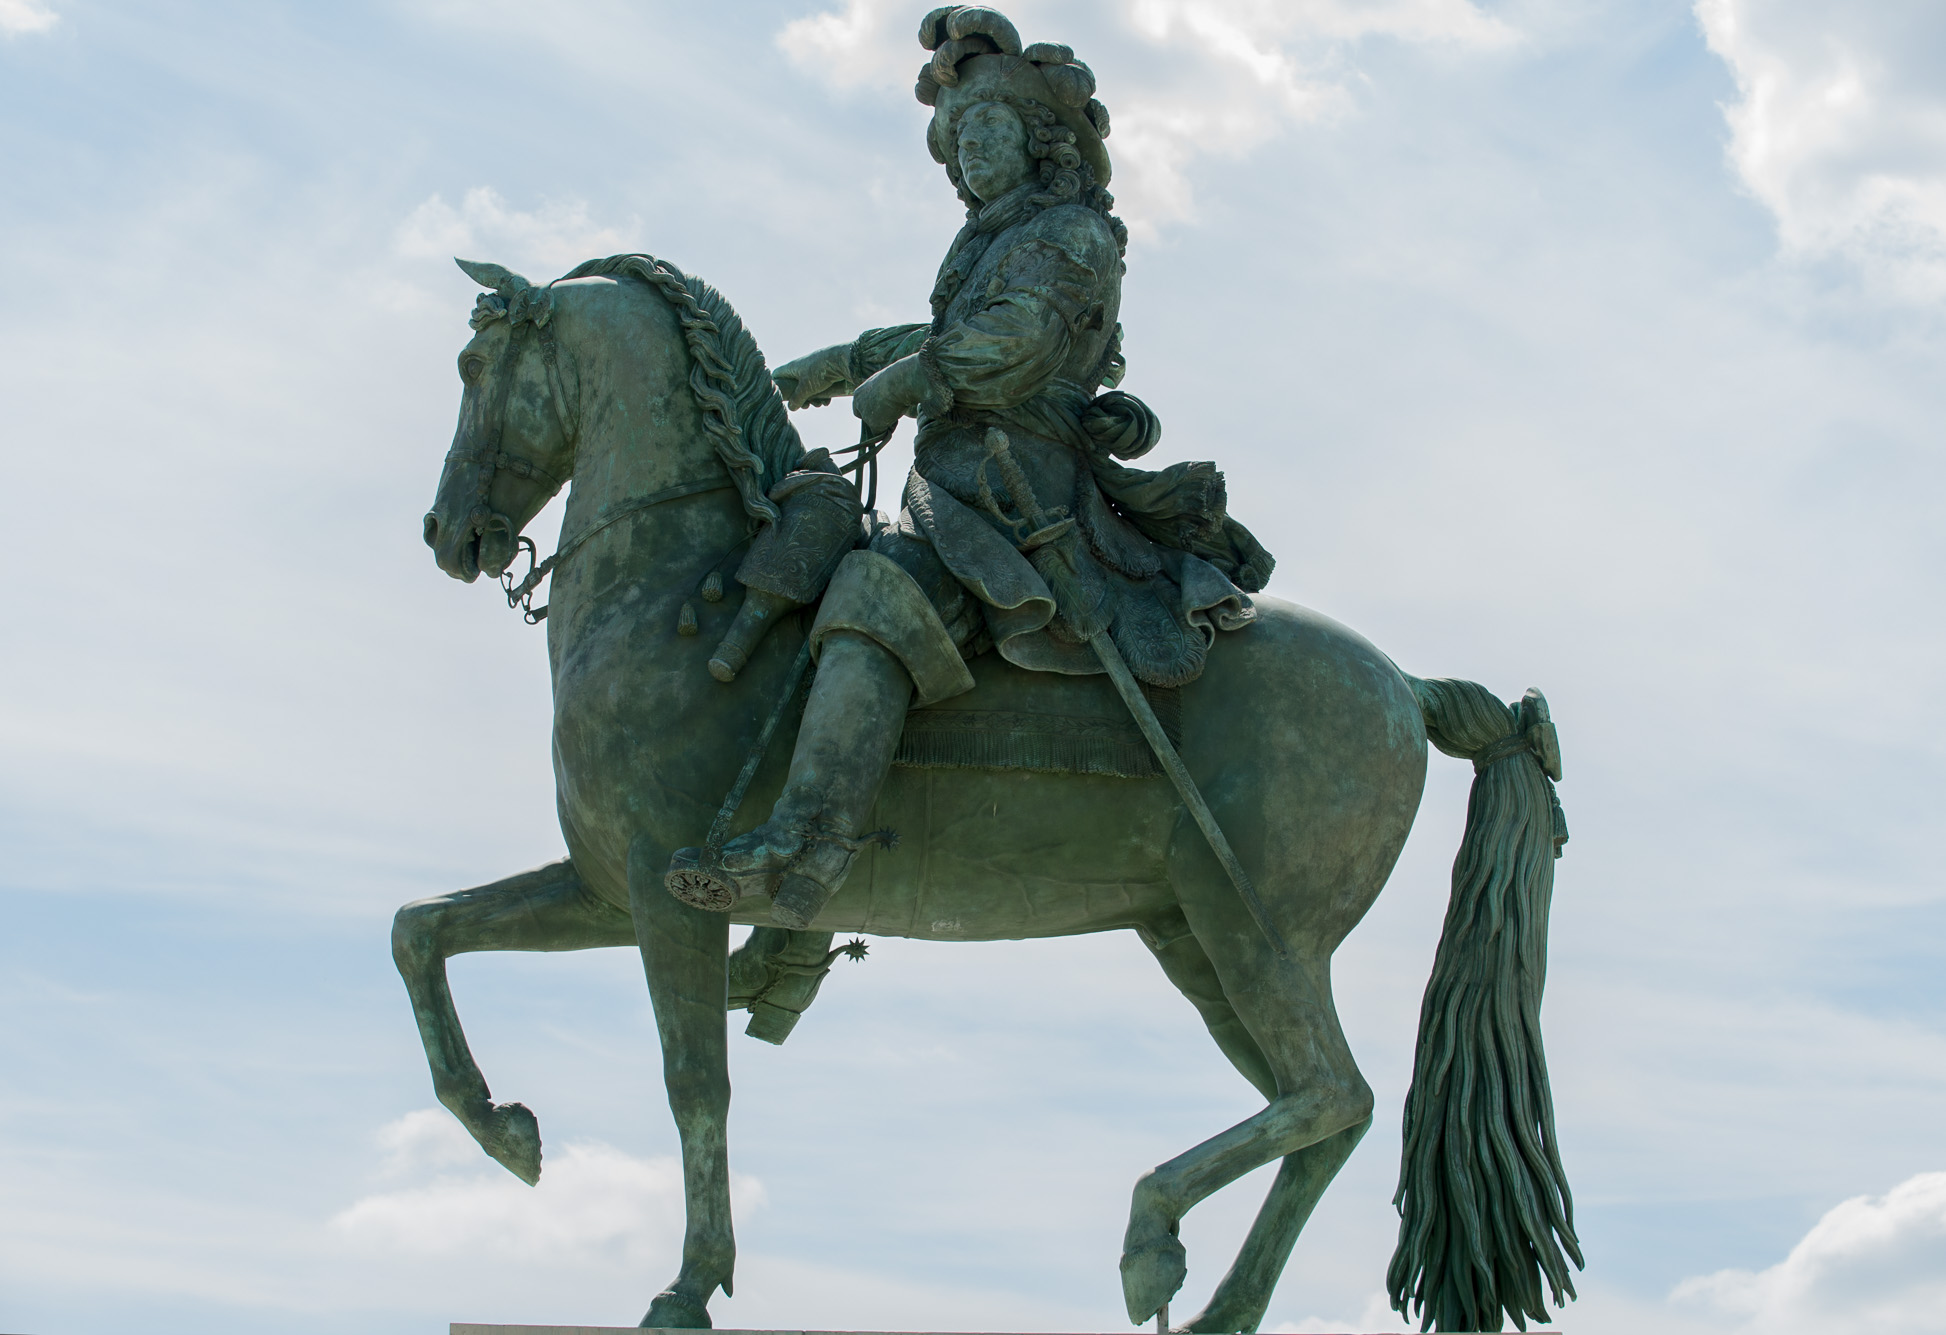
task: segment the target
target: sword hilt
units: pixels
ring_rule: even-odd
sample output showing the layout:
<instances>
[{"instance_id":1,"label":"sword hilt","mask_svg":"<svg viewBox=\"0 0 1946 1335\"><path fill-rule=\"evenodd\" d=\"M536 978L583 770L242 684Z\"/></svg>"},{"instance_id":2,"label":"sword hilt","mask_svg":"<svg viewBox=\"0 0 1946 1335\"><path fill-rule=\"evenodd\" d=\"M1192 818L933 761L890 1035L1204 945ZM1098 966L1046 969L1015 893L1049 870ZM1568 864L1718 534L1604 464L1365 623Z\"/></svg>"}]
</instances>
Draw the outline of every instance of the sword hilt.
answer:
<instances>
[{"instance_id":1,"label":"sword hilt","mask_svg":"<svg viewBox=\"0 0 1946 1335\"><path fill-rule=\"evenodd\" d=\"M1012 453L1007 433L999 427L989 427L984 435L988 453L998 468L1003 482L1029 531L1019 542L1021 550L1030 551L1066 536L1073 529L1073 520L1067 516L1063 506L1050 512L1041 506L1031 484Z\"/></svg>"}]
</instances>

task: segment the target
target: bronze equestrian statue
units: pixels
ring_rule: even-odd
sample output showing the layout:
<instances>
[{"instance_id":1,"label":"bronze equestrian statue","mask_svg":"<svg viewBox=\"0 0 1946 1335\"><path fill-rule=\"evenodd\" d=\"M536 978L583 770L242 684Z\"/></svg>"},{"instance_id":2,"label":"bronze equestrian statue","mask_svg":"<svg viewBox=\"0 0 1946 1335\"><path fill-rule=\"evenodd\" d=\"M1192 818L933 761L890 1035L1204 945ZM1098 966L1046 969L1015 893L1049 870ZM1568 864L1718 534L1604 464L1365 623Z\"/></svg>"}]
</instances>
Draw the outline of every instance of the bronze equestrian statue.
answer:
<instances>
[{"instance_id":1,"label":"bronze equestrian statue","mask_svg":"<svg viewBox=\"0 0 1946 1335\"><path fill-rule=\"evenodd\" d=\"M750 1034L782 1043L838 955L833 932L970 942L1132 929L1201 1014L1223 1052L1268 1101L1263 1111L1146 1173L1135 1188L1120 1266L1129 1319L1161 1321L1186 1272L1177 1224L1193 1205L1264 1163L1282 1164L1237 1260L1185 1331L1255 1331L1305 1219L1370 1123L1374 1100L1345 1043L1330 994L1329 958L1382 889L1418 809L1429 742L1477 769L1450 906L1421 1017L1399 1192L1401 1235L1388 1277L1394 1305L1440 1330L1501 1330L1573 1295L1567 1261L1580 1265L1538 1027L1554 863L1565 840L1556 734L1538 690L1509 706L1473 682L1411 678L1357 634L1316 613L1260 594L1272 558L1226 511L1223 478L1209 463L1130 468L1160 437L1156 414L1122 390L1120 300L1126 232L1111 211L1108 121L1091 72L1065 45L1030 45L992 8L936 9L921 22L929 147L967 208L920 323L870 331L770 372L728 301L702 280L640 253L587 262L544 287L490 264L461 263L483 287L463 353L461 418L424 531L442 570L467 582L485 571L546 626L555 705L553 750L565 861L400 910L393 939L441 1100L500 1163L531 1184L541 1172L537 1120L522 1103L495 1103L467 1047L446 980L445 959L471 950L641 949L685 1166L687 1225L680 1273L650 1304L644 1327L708 1328L707 1301L735 1270L727 1168L727 1009L750 1009ZM849 394L862 440L840 457L804 449L787 413ZM905 416L917 417L915 459L896 518L874 510L877 453ZM515 581L523 527L572 480L558 550ZM730 924L756 928L732 954Z\"/></svg>"}]
</instances>

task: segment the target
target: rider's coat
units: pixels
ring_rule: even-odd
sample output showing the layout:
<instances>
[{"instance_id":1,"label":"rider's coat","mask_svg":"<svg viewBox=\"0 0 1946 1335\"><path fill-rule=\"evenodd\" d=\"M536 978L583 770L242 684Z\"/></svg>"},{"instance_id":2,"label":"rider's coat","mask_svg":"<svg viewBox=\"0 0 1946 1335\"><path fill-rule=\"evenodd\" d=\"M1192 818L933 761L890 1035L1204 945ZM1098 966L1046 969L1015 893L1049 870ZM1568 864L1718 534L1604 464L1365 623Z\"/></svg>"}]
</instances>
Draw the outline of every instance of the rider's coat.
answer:
<instances>
[{"instance_id":1,"label":"rider's coat","mask_svg":"<svg viewBox=\"0 0 1946 1335\"><path fill-rule=\"evenodd\" d=\"M850 387L933 338L927 353L953 400L920 411L914 464L898 519L879 526L871 544L915 576L967 658L994 646L1008 660L1028 669L1083 674L1102 670L1085 637L1105 625L1136 677L1155 685L1179 685L1198 677L1216 630L1240 629L1255 617L1247 592L1263 587L1273 560L1226 512L1222 475L1209 463L1182 463L1153 474L1120 464L1152 447L1160 429L1148 408L1126 394L1097 392L1121 379L1118 314L1124 262L1103 214L1079 204L1042 205L1032 182L982 208L953 241L934 289L935 322L866 331L852 346ZM1073 516L1081 532L1057 567L1018 548L1030 506L1009 494L985 443L989 426L1001 426L1041 509Z\"/></svg>"}]
</instances>

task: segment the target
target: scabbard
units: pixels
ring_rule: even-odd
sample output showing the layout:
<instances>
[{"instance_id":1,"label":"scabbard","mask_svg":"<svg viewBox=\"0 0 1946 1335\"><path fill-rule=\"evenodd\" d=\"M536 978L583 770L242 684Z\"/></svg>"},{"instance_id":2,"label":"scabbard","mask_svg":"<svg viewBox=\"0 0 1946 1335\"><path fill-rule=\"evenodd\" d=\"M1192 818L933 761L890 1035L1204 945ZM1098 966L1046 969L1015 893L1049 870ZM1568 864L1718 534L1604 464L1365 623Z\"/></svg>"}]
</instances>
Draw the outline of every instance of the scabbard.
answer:
<instances>
[{"instance_id":1,"label":"scabbard","mask_svg":"<svg viewBox=\"0 0 1946 1335\"><path fill-rule=\"evenodd\" d=\"M1288 949L1241 864L1199 790L1167 736L1152 707L1109 634L1103 630L1088 641L1133 717L1231 880L1250 915L1279 958L1288 958Z\"/></svg>"},{"instance_id":2,"label":"scabbard","mask_svg":"<svg viewBox=\"0 0 1946 1335\"><path fill-rule=\"evenodd\" d=\"M1279 958L1288 958L1288 949L1228 841L1110 635L1105 628L1091 635L1088 642L1231 880L1250 915ZM1028 537L1028 544L1057 546L1074 541L1073 521L1060 512L1045 512L1013 455L1004 429L989 428L985 437L990 456L996 461L1013 501L1035 533ZM996 517L1006 522L995 505Z\"/></svg>"}]
</instances>

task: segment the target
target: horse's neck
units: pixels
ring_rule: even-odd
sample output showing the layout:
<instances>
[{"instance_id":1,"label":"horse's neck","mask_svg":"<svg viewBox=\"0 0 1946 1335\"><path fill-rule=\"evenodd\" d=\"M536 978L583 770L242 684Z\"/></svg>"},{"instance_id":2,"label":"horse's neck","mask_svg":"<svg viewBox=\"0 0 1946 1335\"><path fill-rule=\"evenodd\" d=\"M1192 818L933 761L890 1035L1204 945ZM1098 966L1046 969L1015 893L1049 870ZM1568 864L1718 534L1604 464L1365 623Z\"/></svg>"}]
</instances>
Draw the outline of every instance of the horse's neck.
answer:
<instances>
[{"instance_id":1,"label":"horse's neck","mask_svg":"<svg viewBox=\"0 0 1946 1335\"><path fill-rule=\"evenodd\" d=\"M671 319L665 339L630 337L614 327L617 303L612 292L601 308L563 329L563 345L572 355L581 389L577 396L581 424L560 538L563 546L595 533L557 570L550 595L563 623L581 623L611 597L640 599L691 585L746 535L745 513L705 430L688 384L688 358ZM728 488L672 498L600 526L635 503L669 492L714 483Z\"/></svg>"},{"instance_id":2,"label":"horse's neck","mask_svg":"<svg viewBox=\"0 0 1946 1335\"><path fill-rule=\"evenodd\" d=\"M702 428L685 383L671 387L665 368L630 364L595 355L583 367L582 376L590 382L580 396L583 423L575 454L572 484L564 516L563 537L570 539L622 505L688 484L728 480Z\"/></svg>"}]
</instances>

